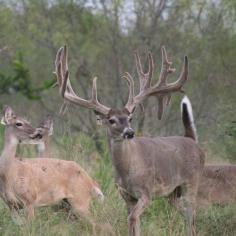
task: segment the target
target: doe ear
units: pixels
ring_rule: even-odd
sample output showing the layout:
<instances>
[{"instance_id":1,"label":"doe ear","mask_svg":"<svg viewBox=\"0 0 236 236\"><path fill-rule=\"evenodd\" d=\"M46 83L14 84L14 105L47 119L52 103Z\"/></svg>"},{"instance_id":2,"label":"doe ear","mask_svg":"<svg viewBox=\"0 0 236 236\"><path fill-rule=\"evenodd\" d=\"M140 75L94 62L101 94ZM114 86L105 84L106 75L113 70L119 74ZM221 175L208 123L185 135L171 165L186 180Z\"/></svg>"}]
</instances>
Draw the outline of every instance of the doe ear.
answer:
<instances>
[{"instance_id":1,"label":"doe ear","mask_svg":"<svg viewBox=\"0 0 236 236\"><path fill-rule=\"evenodd\" d=\"M48 132L48 136L54 135L53 134L53 120L51 116L49 115L48 114L44 121L40 124L41 127L46 128Z\"/></svg>"},{"instance_id":2,"label":"doe ear","mask_svg":"<svg viewBox=\"0 0 236 236\"><path fill-rule=\"evenodd\" d=\"M8 106L4 106L3 110L3 114L4 114L1 120L1 124L6 125L7 125L11 124L13 119L16 117L15 113L12 109L12 108Z\"/></svg>"},{"instance_id":3,"label":"doe ear","mask_svg":"<svg viewBox=\"0 0 236 236\"><path fill-rule=\"evenodd\" d=\"M1 118L1 123L2 125L6 125L4 117Z\"/></svg>"},{"instance_id":4,"label":"doe ear","mask_svg":"<svg viewBox=\"0 0 236 236\"><path fill-rule=\"evenodd\" d=\"M48 130L48 136L54 135L53 134L53 120L51 119L49 120L48 121L48 128L49 132Z\"/></svg>"}]
</instances>

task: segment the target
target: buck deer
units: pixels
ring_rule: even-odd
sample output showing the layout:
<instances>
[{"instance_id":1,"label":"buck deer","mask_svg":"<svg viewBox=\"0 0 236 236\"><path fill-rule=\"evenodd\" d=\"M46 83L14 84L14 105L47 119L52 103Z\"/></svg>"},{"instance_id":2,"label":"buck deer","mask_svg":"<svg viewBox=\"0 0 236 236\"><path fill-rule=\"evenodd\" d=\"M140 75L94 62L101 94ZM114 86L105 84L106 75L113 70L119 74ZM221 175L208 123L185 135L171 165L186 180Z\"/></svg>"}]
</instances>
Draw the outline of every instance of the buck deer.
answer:
<instances>
[{"instance_id":1,"label":"buck deer","mask_svg":"<svg viewBox=\"0 0 236 236\"><path fill-rule=\"evenodd\" d=\"M92 96L91 100L86 100L76 95L69 80L67 48L64 46L58 50L55 61L55 72L61 96L67 101L95 111L96 115L107 125L112 158L116 176L116 181L121 194L127 205L129 216L128 215L129 236L137 236L140 234L139 223L139 218L150 203L152 198L170 196L177 188L181 188L181 197L177 198L172 202L183 214L187 221L187 225L188 235L195 235L194 219L195 213L195 200L197 192L199 179L204 165L204 155L196 142L186 137L158 137L154 138L146 137L134 137L134 131L130 125L131 119L136 107L141 104L147 98L154 95L158 100L159 108L157 117L161 118L165 105L169 103L172 92L180 91L186 81L188 76L188 60L185 56L182 72L178 80L172 83L167 83L167 75L175 71L174 70L167 58L166 50L162 46L162 67L159 80L155 85L151 85L154 64L151 53L148 54L149 68L147 73L143 72L139 55L135 53L136 64L139 77L140 89L139 93L135 97L134 90L134 81L130 74L126 73L123 77L127 81L129 89L129 95L127 104L121 109L113 109L101 104L97 98L97 92L96 77L93 81Z\"/></svg>"},{"instance_id":2,"label":"buck deer","mask_svg":"<svg viewBox=\"0 0 236 236\"><path fill-rule=\"evenodd\" d=\"M19 116L9 107L5 107L4 114L1 123L6 125L5 132L4 146L0 160L0 196L9 207L12 213L22 208L26 210L27 217L30 221L34 215L34 209L38 207L51 205L59 202L65 199L69 202L74 213L83 216L91 221L89 217L89 206L92 195L99 199L103 199L103 195L96 182L75 162L49 158L23 159L16 158L16 149L19 142L34 143L40 142L42 137L38 129L33 128L29 122Z\"/></svg>"},{"instance_id":3,"label":"buck deer","mask_svg":"<svg viewBox=\"0 0 236 236\"><path fill-rule=\"evenodd\" d=\"M216 165L208 164L204 166L202 175L200 179L197 197L197 205L200 207L207 206L213 204L225 205L229 203L236 202L236 165ZM189 137L197 142L197 134L194 122L192 108L191 104L188 98L184 97L181 104L182 110L182 115L183 121L185 128L185 136Z\"/></svg>"}]
</instances>

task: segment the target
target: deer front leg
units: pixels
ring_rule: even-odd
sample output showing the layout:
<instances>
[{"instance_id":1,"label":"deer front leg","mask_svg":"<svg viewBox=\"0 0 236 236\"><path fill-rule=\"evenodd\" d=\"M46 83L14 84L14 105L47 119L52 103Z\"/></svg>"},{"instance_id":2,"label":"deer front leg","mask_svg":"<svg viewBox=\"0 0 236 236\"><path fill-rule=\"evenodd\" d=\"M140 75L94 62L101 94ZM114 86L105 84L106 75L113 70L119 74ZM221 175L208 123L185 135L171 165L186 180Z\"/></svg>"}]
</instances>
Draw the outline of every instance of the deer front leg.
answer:
<instances>
[{"instance_id":1,"label":"deer front leg","mask_svg":"<svg viewBox=\"0 0 236 236\"><path fill-rule=\"evenodd\" d=\"M25 210L26 208L26 214L28 222L31 222L34 216L34 206L33 205L30 205L26 206Z\"/></svg>"},{"instance_id":2,"label":"deer front leg","mask_svg":"<svg viewBox=\"0 0 236 236\"><path fill-rule=\"evenodd\" d=\"M130 193L128 193L126 189L121 186L123 185L116 183L116 186L120 194L124 200L125 200L128 212L129 215L135 205L137 204L138 200L136 198L132 197ZM121 183L120 181L119 183ZM121 179L120 180L121 182Z\"/></svg>"},{"instance_id":3,"label":"deer front leg","mask_svg":"<svg viewBox=\"0 0 236 236\"><path fill-rule=\"evenodd\" d=\"M141 215L147 207L149 205L150 201L149 197L145 195L143 195L138 199L137 203L132 209L128 217L128 218L129 236L139 236L140 234L140 219L139 219Z\"/></svg>"},{"instance_id":4,"label":"deer front leg","mask_svg":"<svg viewBox=\"0 0 236 236\"><path fill-rule=\"evenodd\" d=\"M176 190L180 190L180 195L175 191L169 196L169 200L172 205L185 217L185 220L187 224L186 226L187 228L187 235L190 236L194 236L196 235L195 218L195 206L196 190L197 189L192 186L187 185L185 186L181 186L180 189L176 189Z\"/></svg>"}]
</instances>

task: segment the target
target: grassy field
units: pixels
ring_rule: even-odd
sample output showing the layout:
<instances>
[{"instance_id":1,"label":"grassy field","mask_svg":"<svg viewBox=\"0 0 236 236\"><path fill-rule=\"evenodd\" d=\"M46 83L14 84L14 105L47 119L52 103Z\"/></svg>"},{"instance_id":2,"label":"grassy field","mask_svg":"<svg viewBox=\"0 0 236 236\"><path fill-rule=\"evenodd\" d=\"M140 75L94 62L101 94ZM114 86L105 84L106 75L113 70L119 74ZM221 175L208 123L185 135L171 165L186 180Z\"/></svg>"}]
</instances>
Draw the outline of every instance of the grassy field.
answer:
<instances>
[{"instance_id":1,"label":"grassy field","mask_svg":"<svg viewBox=\"0 0 236 236\"><path fill-rule=\"evenodd\" d=\"M74 160L85 168L93 178L96 178L102 189L106 197L105 202L101 204L94 201L91 206L92 214L100 226L96 231L96 235L111 235L110 231L114 231L114 235L127 235L127 214L124 202L119 195L114 185L111 162L104 140L104 146L105 150L102 156L97 153L93 141L84 135L80 135L76 138L65 138L60 141L64 143L63 148L54 148L53 156L62 158ZM83 218L73 219L64 209L53 206L41 208L36 210L36 215L32 223L21 226L15 225L12 220L8 209L2 201L0 203L0 235L8 236L24 236L29 235L36 236L43 236L50 235L63 236L92 235L92 227ZM185 227L183 219L181 215L171 207L165 199L156 199L145 212L141 221L142 236L178 236L185 235ZM212 235L217 236L236 235L236 205L231 205L223 208L219 207L214 207L198 211L197 220L197 227L198 235L204 236L208 236ZM22 156L28 156L32 155L32 148L20 148L20 152Z\"/></svg>"}]
</instances>

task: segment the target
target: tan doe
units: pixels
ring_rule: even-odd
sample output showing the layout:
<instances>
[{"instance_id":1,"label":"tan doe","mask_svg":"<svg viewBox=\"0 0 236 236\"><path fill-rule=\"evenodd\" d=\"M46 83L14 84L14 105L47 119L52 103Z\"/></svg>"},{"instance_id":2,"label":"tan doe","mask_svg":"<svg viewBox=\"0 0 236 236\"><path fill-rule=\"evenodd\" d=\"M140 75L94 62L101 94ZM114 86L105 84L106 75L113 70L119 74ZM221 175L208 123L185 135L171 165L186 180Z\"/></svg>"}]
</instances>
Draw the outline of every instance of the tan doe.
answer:
<instances>
[{"instance_id":1,"label":"tan doe","mask_svg":"<svg viewBox=\"0 0 236 236\"><path fill-rule=\"evenodd\" d=\"M73 211L76 215L81 215L89 219L89 206L92 196L94 196L98 199L103 199L103 195L96 182L88 175L86 171L75 162L49 158L38 158L30 159L16 158L16 150L17 146L20 142L31 143L36 143L41 140L42 136L38 129L33 128L29 122L19 116L9 107L5 107L4 111L4 115L1 123L5 125L4 147L0 159L0 196L8 206L13 214L20 209L25 209L27 217L30 221L34 215L35 208L55 204L65 199L69 202Z\"/></svg>"},{"instance_id":2,"label":"tan doe","mask_svg":"<svg viewBox=\"0 0 236 236\"><path fill-rule=\"evenodd\" d=\"M188 235L196 235L194 222L195 212L195 204L199 180L204 164L204 154L195 141L190 138L178 136L170 137L135 137L134 132L130 125L135 108L150 96L156 97L158 101L158 117L161 118L165 105L169 103L172 92L180 91L188 77L188 60L185 56L182 72L178 80L172 83L167 83L167 76L175 70L171 67L171 63L167 58L166 50L162 46L162 66L159 79L156 84L152 85L151 81L153 74L154 63L151 53L148 54L149 70L144 74L139 55L135 53L136 64L139 77L140 89L138 95L134 95L134 80L128 72L123 78L127 81L129 88L129 95L127 104L121 109L114 109L101 104L97 98L97 92L96 77L93 81L92 96L91 100L86 100L76 95L69 80L67 48L65 47L59 49L55 59L56 74L61 96L68 101L86 108L94 110L99 119L107 126L108 132L111 155L116 177L116 183L121 194L127 205L129 216L128 215L129 236L140 236L140 231L139 227L140 217L146 208L149 206L152 199L158 197L170 197L173 203L185 217L187 224ZM178 189L182 192L177 199L171 195Z\"/></svg>"}]
</instances>

